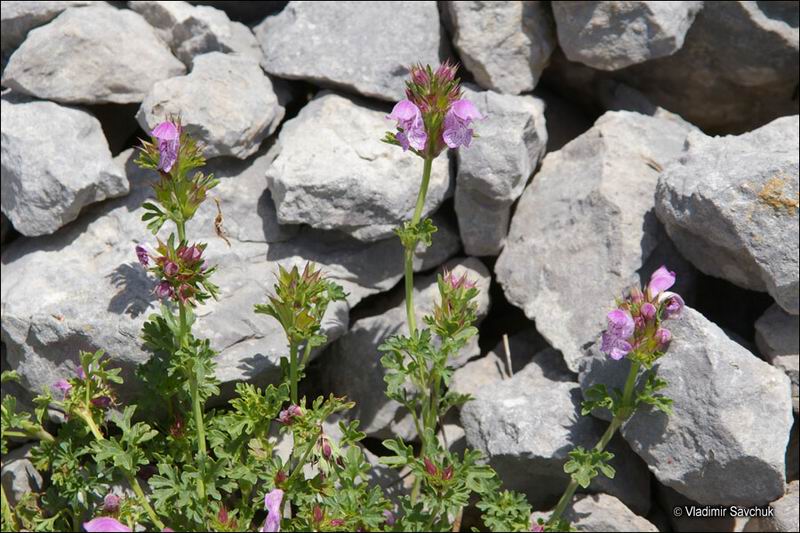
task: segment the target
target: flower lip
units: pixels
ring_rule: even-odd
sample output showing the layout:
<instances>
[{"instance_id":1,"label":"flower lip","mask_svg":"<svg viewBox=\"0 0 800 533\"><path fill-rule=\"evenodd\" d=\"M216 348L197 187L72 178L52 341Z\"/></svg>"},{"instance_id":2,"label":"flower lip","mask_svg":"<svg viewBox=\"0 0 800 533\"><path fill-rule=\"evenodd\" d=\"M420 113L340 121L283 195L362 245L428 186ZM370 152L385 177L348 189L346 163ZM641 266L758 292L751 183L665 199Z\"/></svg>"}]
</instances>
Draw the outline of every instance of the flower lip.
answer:
<instances>
[{"instance_id":1,"label":"flower lip","mask_svg":"<svg viewBox=\"0 0 800 533\"><path fill-rule=\"evenodd\" d=\"M666 266L661 266L652 274L647 289L651 297L663 292L670 288L674 285L676 279L676 275L674 272L667 270Z\"/></svg>"},{"instance_id":2,"label":"flower lip","mask_svg":"<svg viewBox=\"0 0 800 533\"><path fill-rule=\"evenodd\" d=\"M131 532L132 530L115 519L110 517L98 517L83 523L83 526L86 531L91 533L98 532Z\"/></svg>"},{"instance_id":3,"label":"flower lip","mask_svg":"<svg viewBox=\"0 0 800 533\"><path fill-rule=\"evenodd\" d=\"M412 122L421 117L421 111L414 103L407 99L404 99L395 104L390 114L385 116L388 119L395 120L399 123L407 123Z\"/></svg>"},{"instance_id":4,"label":"flower lip","mask_svg":"<svg viewBox=\"0 0 800 533\"><path fill-rule=\"evenodd\" d=\"M266 494L264 500L265 508L268 512L264 525L261 530L263 532L276 532L280 530L280 526L281 512L280 508L284 495L284 491L276 488Z\"/></svg>"},{"instance_id":5,"label":"flower lip","mask_svg":"<svg viewBox=\"0 0 800 533\"><path fill-rule=\"evenodd\" d=\"M178 139L180 134L180 130L176 124L170 121L164 121L159 124L151 131L151 135L160 140L168 141Z\"/></svg>"},{"instance_id":6,"label":"flower lip","mask_svg":"<svg viewBox=\"0 0 800 533\"><path fill-rule=\"evenodd\" d=\"M474 120L481 120L485 118L471 101L464 99L459 99L452 103L450 109L455 116L468 124Z\"/></svg>"}]
</instances>

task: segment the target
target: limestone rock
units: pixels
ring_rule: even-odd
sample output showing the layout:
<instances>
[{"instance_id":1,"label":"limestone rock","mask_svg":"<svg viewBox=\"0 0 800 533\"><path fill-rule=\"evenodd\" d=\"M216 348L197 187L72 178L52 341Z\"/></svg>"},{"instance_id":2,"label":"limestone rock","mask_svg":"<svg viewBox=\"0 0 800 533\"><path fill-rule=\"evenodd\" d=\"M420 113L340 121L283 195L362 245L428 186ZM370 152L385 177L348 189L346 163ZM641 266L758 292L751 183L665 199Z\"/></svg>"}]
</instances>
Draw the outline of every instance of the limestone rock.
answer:
<instances>
[{"instance_id":1,"label":"limestone rock","mask_svg":"<svg viewBox=\"0 0 800 533\"><path fill-rule=\"evenodd\" d=\"M659 532L658 528L646 519L634 513L618 499L613 496L602 494L597 494L578 496L573 503L566 508L562 516L578 531L629 532ZM537 512L533 514L532 520L536 521L540 517L546 521L549 517L550 513Z\"/></svg>"},{"instance_id":2,"label":"limestone rock","mask_svg":"<svg viewBox=\"0 0 800 533\"><path fill-rule=\"evenodd\" d=\"M84 0L61 1L57 0L51 1L19 1L12 0L3 2L0 11L0 47L4 53L11 51L19 46L24 40L30 30L48 23L67 8L85 6L106 2L96 2Z\"/></svg>"},{"instance_id":3,"label":"limestone rock","mask_svg":"<svg viewBox=\"0 0 800 533\"><path fill-rule=\"evenodd\" d=\"M790 315L776 305L772 305L755 323L756 337L756 343L761 354L773 365L784 370L792 382L793 412L798 413L798 386L799 374L798 362L800 358L800 342L799 338L800 318L796 315Z\"/></svg>"}]
</instances>

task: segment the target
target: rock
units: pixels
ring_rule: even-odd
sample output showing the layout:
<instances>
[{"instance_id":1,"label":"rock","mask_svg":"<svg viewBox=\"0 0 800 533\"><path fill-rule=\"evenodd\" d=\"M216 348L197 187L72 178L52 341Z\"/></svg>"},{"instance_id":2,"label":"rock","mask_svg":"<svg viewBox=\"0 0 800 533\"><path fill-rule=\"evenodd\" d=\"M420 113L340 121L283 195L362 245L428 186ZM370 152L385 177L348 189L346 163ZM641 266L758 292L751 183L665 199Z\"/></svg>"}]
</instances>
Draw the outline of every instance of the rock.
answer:
<instances>
[{"instance_id":1,"label":"rock","mask_svg":"<svg viewBox=\"0 0 800 533\"><path fill-rule=\"evenodd\" d=\"M30 453L35 444L31 443L12 450L3 457L2 478L2 484L5 496L7 496L10 504L14 507L25 494L34 491L38 492L44 489L44 485L42 477L34 467L30 460Z\"/></svg>"},{"instance_id":2,"label":"rock","mask_svg":"<svg viewBox=\"0 0 800 533\"><path fill-rule=\"evenodd\" d=\"M184 74L186 68L174 57L149 24L139 15L129 10L118 10L105 5L68 9L46 26L32 30L24 42L11 57L3 73L2 84L18 92L63 103L131 103L140 102L156 81Z\"/></svg>"},{"instance_id":3,"label":"rock","mask_svg":"<svg viewBox=\"0 0 800 533\"><path fill-rule=\"evenodd\" d=\"M707 274L725 279L747 289L769 292L783 309L796 316L800 311L798 241L798 117L794 116L778 119L760 129L738 136L710 137L695 131L687 138L687 152L675 164L668 166L660 178L656 194L656 212L679 251L700 270Z\"/></svg>"},{"instance_id":4,"label":"rock","mask_svg":"<svg viewBox=\"0 0 800 533\"><path fill-rule=\"evenodd\" d=\"M800 482L794 481L786 486L786 495L771 503L770 506L773 509L774 517L757 517L750 519L743 531L788 532L798 531L800 528L799 514L798 510L800 498Z\"/></svg>"},{"instance_id":5,"label":"rock","mask_svg":"<svg viewBox=\"0 0 800 533\"><path fill-rule=\"evenodd\" d=\"M699 507L700 504L661 484L655 482L656 490L656 498L659 506L665 513L668 524L660 530L664 531L708 533L741 531L743 525L737 528L737 519L731 516L688 516L687 509L691 507ZM674 511L675 507L680 509L680 517Z\"/></svg>"},{"instance_id":6,"label":"rock","mask_svg":"<svg viewBox=\"0 0 800 533\"><path fill-rule=\"evenodd\" d=\"M83 0L65 1L17 1L12 0L3 2L0 12L0 47L3 53L7 53L17 48L24 40L30 30L48 23L67 8L86 6L94 4L105 4L105 2L96 2Z\"/></svg>"},{"instance_id":7,"label":"rock","mask_svg":"<svg viewBox=\"0 0 800 533\"><path fill-rule=\"evenodd\" d=\"M577 382L557 381L547 377L554 371L535 360L515 374L512 378L484 387L475 394L475 398L461 408L461 420L465 429L468 448L482 450L507 489L523 491L534 508L544 508L554 505L569 482L569 476L562 470L570 452L575 446L593 447L605 431L607 424L599 422L590 416L580 416L581 395ZM616 496L637 513L646 514L650 504L650 481L646 468L618 435L612 439L608 448L615 456L613 463L617 475L611 480L601 475L594 479L589 488L591 492L603 491Z\"/></svg>"},{"instance_id":8,"label":"rock","mask_svg":"<svg viewBox=\"0 0 800 533\"><path fill-rule=\"evenodd\" d=\"M554 348L561 350L570 369L576 372L582 347L606 326L606 314L623 290L648 279L650 272L640 270L665 237L653 212L653 197L660 168L680 155L689 127L685 123L627 112L608 112L598 120L593 128L556 152L548 154L517 205L505 247L496 264L495 272L509 302L523 309L527 317L536 321L537 329Z\"/></svg>"},{"instance_id":9,"label":"rock","mask_svg":"<svg viewBox=\"0 0 800 533\"><path fill-rule=\"evenodd\" d=\"M780 496L784 487L785 452L793 420L789 380L782 371L762 361L730 338L720 328L687 306L681 317L670 321L667 326L672 331L672 342L668 352L657 364L658 375L669 383L663 394L673 399L673 414L668 417L659 411L639 410L622 428L622 435L635 451L643 458L660 482L701 504L712 505L762 505ZM580 379L583 390L597 383L621 387L628 372L628 365L610 359L599 352L595 343L581 366Z\"/></svg>"},{"instance_id":10,"label":"rock","mask_svg":"<svg viewBox=\"0 0 800 533\"><path fill-rule=\"evenodd\" d=\"M198 1L192 0L188 3L195 5L208 5L224 11L233 20L249 24L257 23L261 21L267 16L279 11L285 7L288 2L284 0L265 0L257 2L250 0L245 0L239 1L233 0L202 0Z\"/></svg>"},{"instance_id":11,"label":"rock","mask_svg":"<svg viewBox=\"0 0 800 533\"><path fill-rule=\"evenodd\" d=\"M758 320L755 324L756 337L756 343L761 354L773 365L784 370L792 382L793 412L798 413L798 392L799 370L798 365L800 358L800 319L797 315L790 315L776 305L772 305Z\"/></svg>"},{"instance_id":12,"label":"rock","mask_svg":"<svg viewBox=\"0 0 800 533\"><path fill-rule=\"evenodd\" d=\"M661 2L648 1L642 2L574 2L554 1L552 6L557 28L559 44L571 61L578 61L599 70L616 70L653 59L672 55L683 46L685 36L704 3L700 1Z\"/></svg>"},{"instance_id":13,"label":"rock","mask_svg":"<svg viewBox=\"0 0 800 533\"><path fill-rule=\"evenodd\" d=\"M636 514L617 498L606 494L594 494L576 497L572 504L567 507L562 516L578 531L629 532L659 532L658 528L646 519ZM531 520L535 521L540 517L546 521L549 517L550 513L535 512Z\"/></svg>"},{"instance_id":14,"label":"rock","mask_svg":"<svg viewBox=\"0 0 800 533\"><path fill-rule=\"evenodd\" d=\"M402 1L388 3L338 2L334 3L293 1L281 12L265 20L253 30L264 52L263 68L269 73L284 78L305 80L350 91L385 100L399 100L404 97L405 81L411 65L417 63L436 65L442 57L443 42L436 3L431 1L418 2Z\"/></svg>"},{"instance_id":15,"label":"rock","mask_svg":"<svg viewBox=\"0 0 800 533\"><path fill-rule=\"evenodd\" d=\"M13 228L12 227L10 222L4 214L0 214L0 243L5 243L9 237Z\"/></svg>"},{"instance_id":16,"label":"rock","mask_svg":"<svg viewBox=\"0 0 800 533\"><path fill-rule=\"evenodd\" d=\"M276 130L285 113L284 109L279 103L271 81L262 71L254 60L241 56L214 52L196 57L191 74L157 82L145 98L137 115L139 122L143 129L149 131L171 114L180 117L186 130L205 146L205 156L209 158L228 155L244 159L255 153L262 141Z\"/></svg>"},{"instance_id":17,"label":"rock","mask_svg":"<svg viewBox=\"0 0 800 533\"><path fill-rule=\"evenodd\" d=\"M466 89L465 97L473 101L486 119L478 124L476 128L480 136L471 146L457 151L458 170L455 203L461 237L467 254L476 256L497 255L502 248L506 237L512 204L522 193L528 179L545 153L547 142L543 102L535 97L503 95L492 91L478 92Z\"/></svg>"},{"instance_id":18,"label":"rock","mask_svg":"<svg viewBox=\"0 0 800 533\"><path fill-rule=\"evenodd\" d=\"M546 153L559 150L565 145L590 129L593 125L594 119L583 110L575 106L565 98L539 85L533 95L545 102L545 122L547 126L548 139Z\"/></svg>"},{"instance_id":19,"label":"rock","mask_svg":"<svg viewBox=\"0 0 800 533\"><path fill-rule=\"evenodd\" d=\"M381 364L378 346L394 335L407 335L405 299L384 313L357 320L345 335L332 345L322 361L321 376L323 390L345 396L356 403L356 407L347 414L361 421L360 430L375 438L391 438L396 435L409 441L417 437L412 418L399 403L385 396L384 368ZM459 276L464 273L477 282L480 291L478 312L481 319L488 311L490 273L481 262L473 258L450 260L444 267L452 270ZM432 311L434 303L439 299L435 274L415 279L415 293L414 300L418 324L423 325L422 317ZM462 351L458 358L451 361L451 366L462 364L469 358L479 354L477 335Z\"/></svg>"},{"instance_id":20,"label":"rock","mask_svg":"<svg viewBox=\"0 0 800 533\"><path fill-rule=\"evenodd\" d=\"M553 50L557 45L553 20L545 3L536 1L512 2L446 1L445 8L453 28L453 42L465 66L473 75L481 87L504 93L517 94L532 90L537 84Z\"/></svg>"},{"instance_id":21,"label":"rock","mask_svg":"<svg viewBox=\"0 0 800 533\"><path fill-rule=\"evenodd\" d=\"M143 0L128 3L132 9L139 13L152 25L178 58L188 67L192 66L194 57L211 52L233 53L245 56L260 63L262 56L260 45L248 27L239 22L232 22L224 11L208 6L192 6L186 2L176 1Z\"/></svg>"},{"instance_id":22,"label":"rock","mask_svg":"<svg viewBox=\"0 0 800 533\"><path fill-rule=\"evenodd\" d=\"M9 218L15 229L24 235L33 236L49 234L78 217L79 212L88 204L129 193L129 184L120 167L114 163L99 121L90 114L82 110L47 102L3 97L2 103L2 212Z\"/></svg>"},{"instance_id":23,"label":"rock","mask_svg":"<svg viewBox=\"0 0 800 533\"><path fill-rule=\"evenodd\" d=\"M7 348L8 368L19 372L26 390L36 392L49 388L58 378L74 372L79 350L105 350L122 370L126 383L117 390L122 399L130 399L138 389L132 370L150 356L140 345L141 326L148 315L158 309L152 290L155 282L138 265L133 249L136 243L155 241L141 221L141 203L151 196L152 171L141 171L133 163L133 150L126 150L116 159L124 165L133 190L127 197L90 206L84 216L50 236L33 239L18 239L4 247L2 259L2 310L0 322L2 341ZM278 322L268 316L253 314L253 303L263 302L272 288L279 263L288 267L313 260L349 292L348 300L331 306L323 326L331 341L347 330L347 310L366 296L390 289L402 276L402 247L396 238L367 245L334 232L276 227L274 209L265 190L264 171L271 157L263 151L246 164L221 158L209 166L223 179L210 195L219 199L232 247L216 236L211 222L217 214L215 202L205 202L188 228L188 237L207 243L208 263L220 266L212 281L220 286L220 300L198 308L197 335L208 336L217 351L217 377L222 381L222 401L231 395L235 382L246 379L261 385L279 380L279 357L286 354L286 339ZM416 258L415 269L428 269L440 263L460 247L454 230L442 224L440 245ZM293 230L298 235L285 241Z\"/></svg>"},{"instance_id":24,"label":"rock","mask_svg":"<svg viewBox=\"0 0 800 533\"><path fill-rule=\"evenodd\" d=\"M409 152L405 153L398 147L381 142L384 132L393 126L385 119L386 111L369 107L365 102L333 94L324 94L309 102L297 116L283 126L278 139L280 152L267 173L267 180L278 210L278 219L283 223L304 223L321 229L337 229L364 241L373 241L389 237L402 221L410 219L415 206L421 179L423 160ZM429 216L450 193L451 178L448 159L445 155L434 160L423 216Z\"/></svg>"}]
</instances>

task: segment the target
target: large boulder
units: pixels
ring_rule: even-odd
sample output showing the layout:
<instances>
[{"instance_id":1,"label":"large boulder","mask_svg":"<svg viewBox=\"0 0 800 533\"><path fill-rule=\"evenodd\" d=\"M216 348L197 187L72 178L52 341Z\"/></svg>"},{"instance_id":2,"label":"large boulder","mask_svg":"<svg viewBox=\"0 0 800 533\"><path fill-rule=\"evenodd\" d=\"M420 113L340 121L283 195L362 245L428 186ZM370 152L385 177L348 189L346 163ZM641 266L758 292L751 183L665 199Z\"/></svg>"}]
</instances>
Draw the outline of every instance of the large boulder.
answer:
<instances>
[{"instance_id":1,"label":"large boulder","mask_svg":"<svg viewBox=\"0 0 800 533\"><path fill-rule=\"evenodd\" d=\"M526 184L545 152L548 139L544 115L544 103L540 99L530 96L503 95L492 91L478 92L465 89L465 97L472 100L486 119L477 125L476 129L480 136L469 148L461 148L457 153L458 168L456 181L455 206L459 219L459 229L466 254L477 256L497 255L502 248L507 234L512 205L522 193Z\"/></svg>"},{"instance_id":2,"label":"large boulder","mask_svg":"<svg viewBox=\"0 0 800 533\"><path fill-rule=\"evenodd\" d=\"M775 366L784 370L792 382L793 412L798 413L798 387L800 379L800 322L800 316L788 314L777 305L773 305L755 322L755 340L761 355L769 362Z\"/></svg>"},{"instance_id":3,"label":"large boulder","mask_svg":"<svg viewBox=\"0 0 800 533\"><path fill-rule=\"evenodd\" d=\"M305 106L296 117L285 124L280 133L278 143L279 154L267 173L267 180L278 210L278 218L283 223L304 223L317 228L343 231L363 241L373 241L389 237L402 222L411 218L420 186L423 162L421 158L381 141L385 131L393 127L385 118L387 110L377 109L362 101L328 93L317 97ZM451 177L447 153L434 160L423 216L429 216L451 192Z\"/></svg>"},{"instance_id":4,"label":"large boulder","mask_svg":"<svg viewBox=\"0 0 800 533\"><path fill-rule=\"evenodd\" d=\"M636 514L617 498L603 493L579 496L566 508L562 516L577 531L620 532L659 532L658 528L646 519ZM550 513L534 512L531 519L535 521L541 518L546 521L550 518Z\"/></svg>"},{"instance_id":5,"label":"large boulder","mask_svg":"<svg viewBox=\"0 0 800 533\"><path fill-rule=\"evenodd\" d=\"M136 103L141 101L155 82L185 73L185 66L170 53L169 49L143 17L129 10L119 10L106 5L67 9L49 24L33 30L11 57L3 73L2 84L24 94L65 103Z\"/></svg>"},{"instance_id":6,"label":"large boulder","mask_svg":"<svg viewBox=\"0 0 800 533\"><path fill-rule=\"evenodd\" d=\"M26 444L9 452L8 454L3 456L2 477L2 483L4 494L8 498L10 505L15 506L23 496L31 492L40 492L44 485L42 477L32 464L30 457L34 444Z\"/></svg>"},{"instance_id":7,"label":"large boulder","mask_svg":"<svg viewBox=\"0 0 800 533\"><path fill-rule=\"evenodd\" d=\"M569 368L575 372L584 347L605 325L607 311L626 288L640 283L639 275L650 275L643 268L665 238L654 213L654 194L660 170L682 153L685 137L693 129L682 121L651 117L629 112L608 112L595 123L594 127L559 150L546 155L539 171L525 190L516 208L505 247L494 270L508 300L522 309L552 346L562 351Z\"/></svg>"},{"instance_id":8,"label":"large boulder","mask_svg":"<svg viewBox=\"0 0 800 533\"><path fill-rule=\"evenodd\" d=\"M519 2L451 1L443 2L453 34L453 42L465 66L473 75L481 87L504 93L516 94L531 91L537 84L553 50L557 45L553 20L545 2L528 0Z\"/></svg>"},{"instance_id":9,"label":"large boulder","mask_svg":"<svg viewBox=\"0 0 800 533\"><path fill-rule=\"evenodd\" d=\"M799 510L800 494L800 483L796 480L787 485L786 490L786 494L779 499L771 503L770 506L773 516L769 517L755 517L748 522L743 531L748 532L752 531L769 532L792 532L800 530Z\"/></svg>"},{"instance_id":10,"label":"large boulder","mask_svg":"<svg viewBox=\"0 0 800 533\"><path fill-rule=\"evenodd\" d=\"M33 236L49 234L76 218L84 207L94 202L127 194L130 187L121 167L114 162L99 121L86 111L49 102L35 101L7 96L2 99L2 201L2 212L9 218L15 229L24 235Z\"/></svg>"},{"instance_id":11,"label":"large boulder","mask_svg":"<svg viewBox=\"0 0 800 533\"><path fill-rule=\"evenodd\" d=\"M58 0L48 1L24 1L11 0L2 2L0 10L0 48L4 54L14 50L22 43L30 30L48 23L66 9L72 7L81 7L104 2L98 2L83 0L62 1Z\"/></svg>"},{"instance_id":12,"label":"large boulder","mask_svg":"<svg viewBox=\"0 0 800 533\"><path fill-rule=\"evenodd\" d=\"M669 416L650 408L638 410L622 427L621 432L634 451L643 458L660 482L693 500L706 505L764 505L782 495L784 486L785 453L793 421L789 378L783 372L762 361L729 337L718 327L687 306L680 318L669 321L666 326L672 331L672 341L667 353L656 365L657 374L669 383L662 393L673 400L673 414ZM615 361L600 353L595 343L582 363L580 375L581 386L584 390L597 383L621 387L630 368L626 361ZM598 416L608 418L608 413L597 412Z\"/></svg>"},{"instance_id":13,"label":"large boulder","mask_svg":"<svg viewBox=\"0 0 800 533\"><path fill-rule=\"evenodd\" d=\"M667 168L660 178L656 194L656 212L681 254L704 273L725 279L744 288L769 292L781 307L792 314L800 313L800 297L799 292L800 268L798 232L798 189L799 183L798 116L782 118L752 132L738 136L710 137L695 131L688 137L686 154Z\"/></svg>"},{"instance_id":14,"label":"large boulder","mask_svg":"<svg viewBox=\"0 0 800 533\"><path fill-rule=\"evenodd\" d=\"M580 62L599 70L616 70L653 59L668 56L679 50L683 45L686 34L703 5L703 1L675 1L669 2L651 1L629 2L594 1L583 2L553 1L552 6L557 28L559 44L569 60Z\"/></svg>"},{"instance_id":15,"label":"large boulder","mask_svg":"<svg viewBox=\"0 0 800 533\"><path fill-rule=\"evenodd\" d=\"M249 28L240 22L232 22L224 11L211 6L193 6L186 2L180 1L142 0L129 2L129 7L144 17L156 30L161 38L169 45L176 57L191 68L194 57L211 52L233 53L246 56L257 62L261 62L262 56L260 45Z\"/></svg>"},{"instance_id":16,"label":"large boulder","mask_svg":"<svg viewBox=\"0 0 800 533\"><path fill-rule=\"evenodd\" d=\"M276 130L286 111L279 102L271 81L263 72L256 61L245 56L224 54L220 52L213 52L196 57L191 73L156 83L145 98L137 115L138 122L148 132L170 115L179 116L187 132L204 145L205 157L231 156L244 159L255 153L264 139Z\"/></svg>"},{"instance_id":17,"label":"large boulder","mask_svg":"<svg viewBox=\"0 0 800 533\"><path fill-rule=\"evenodd\" d=\"M417 435L410 414L397 402L386 397L385 370L381 363L378 347L393 335L408 335L405 299L381 314L363 318L355 322L347 333L333 344L324 356L320 371L322 388L356 402L356 407L347 414L361 421L360 430L375 438L390 438L397 435L405 439L414 439ZM480 291L477 302L480 320L488 313L490 273L481 262L473 258L451 260L444 265L458 276L465 274L476 283ZM423 327L422 317L432 312L434 304L439 301L436 274L415 279L414 303L418 324ZM480 353L477 335L450 364L457 365Z\"/></svg>"},{"instance_id":18,"label":"large boulder","mask_svg":"<svg viewBox=\"0 0 800 533\"><path fill-rule=\"evenodd\" d=\"M571 478L563 470L569 452L577 446L591 448L599 441L608 425L589 416L580 416L581 398L580 386L574 381L564 380L564 374L552 366L553 359L535 357L532 362L508 379L483 387L461 410L461 420L465 430L468 447L482 451L507 488L524 492L534 508L546 508L555 504ZM614 480L601 475L594 479L588 490L592 492L604 492L616 496L637 513L646 514L650 505L650 479L645 465L617 435L612 440L608 448L615 456L612 463L617 472Z\"/></svg>"},{"instance_id":19,"label":"large boulder","mask_svg":"<svg viewBox=\"0 0 800 533\"><path fill-rule=\"evenodd\" d=\"M403 98L406 78L411 65L418 63L436 65L442 57L440 51L443 46L437 3L432 1L363 2L352 1L330 2L292 1L279 13L266 19L254 29L264 53L263 67L269 73L283 78L300 79L357 92L363 95L386 100L399 100Z\"/></svg>"},{"instance_id":20,"label":"large boulder","mask_svg":"<svg viewBox=\"0 0 800 533\"><path fill-rule=\"evenodd\" d=\"M139 170L133 163L133 150L126 150L116 159L124 164L133 189L127 197L91 206L85 216L50 236L33 239L18 239L4 248L2 258L2 340L7 349L8 366L21 374L23 387L35 393L51 386L59 378L74 372L79 350L106 350L127 381L117 392L126 399L138 392L132 370L150 356L141 345L141 328L145 318L159 306L153 292L154 281L138 264L133 249L136 244L156 241L141 221L142 202L151 197L152 172ZM253 313L253 304L264 301L272 289L279 264L289 267L312 260L349 292L348 300L329 307L323 327L331 341L346 331L348 310L366 296L390 289L402 276L402 247L396 238L367 245L333 232L278 227L263 175L272 157L263 150L245 163L228 159L215 160L209 169L222 181L210 194L219 200L231 246L216 236L213 223L218 211L214 201L206 201L186 229L190 239L208 243L207 262L220 268L212 280L220 286L220 300L198 307L197 335L209 337L216 351L217 377L222 381L223 397L232 392L234 383L244 379L263 384L280 379L279 358L286 353L286 338L277 320ZM445 241L436 249L417 258L415 267L429 269L459 249L454 231L444 231L438 236Z\"/></svg>"}]
</instances>

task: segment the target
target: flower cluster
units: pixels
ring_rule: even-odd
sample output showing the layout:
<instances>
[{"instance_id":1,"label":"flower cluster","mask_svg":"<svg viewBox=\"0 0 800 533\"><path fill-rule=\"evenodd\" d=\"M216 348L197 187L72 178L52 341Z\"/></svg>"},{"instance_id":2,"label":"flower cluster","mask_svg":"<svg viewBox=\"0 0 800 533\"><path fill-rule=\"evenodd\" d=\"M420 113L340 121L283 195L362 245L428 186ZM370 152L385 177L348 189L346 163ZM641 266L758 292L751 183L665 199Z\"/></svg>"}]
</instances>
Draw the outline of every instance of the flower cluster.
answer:
<instances>
[{"instance_id":1,"label":"flower cluster","mask_svg":"<svg viewBox=\"0 0 800 533\"><path fill-rule=\"evenodd\" d=\"M210 282L208 278L215 271L214 267L208 268L202 257L207 244L180 245L176 247L171 242L165 243L159 240L157 249L152 252L141 244L136 246L135 251L140 264L161 280L155 287L154 292L159 298L177 301L194 305L216 295L217 287Z\"/></svg>"},{"instance_id":2,"label":"flower cluster","mask_svg":"<svg viewBox=\"0 0 800 533\"><path fill-rule=\"evenodd\" d=\"M410 79L407 83L406 98L395 105L392 111L386 118L397 122L397 132L387 134L386 142L401 146L405 151L411 148L422 157L436 157L445 147L456 148L462 146L469 147L474 134L471 126L473 121L484 118L473 103L463 98L459 79L455 77L457 66L448 61L439 66L435 71L429 66L416 65L411 68Z\"/></svg>"},{"instance_id":3,"label":"flower cluster","mask_svg":"<svg viewBox=\"0 0 800 533\"><path fill-rule=\"evenodd\" d=\"M672 336L670 331L662 326L662 321L679 315L685 303L678 294L666 290L674 286L676 275L662 266L652 274L650 281L644 291L634 288L628 298L618 303L617 308L607 314L608 326L602 337L601 350L615 360L619 360L627 356L635 358L645 364L650 363L666 351Z\"/></svg>"},{"instance_id":4,"label":"flower cluster","mask_svg":"<svg viewBox=\"0 0 800 533\"><path fill-rule=\"evenodd\" d=\"M424 320L431 326L434 332L441 337L454 337L465 328L471 325L476 320L477 304L474 300L479 293L475 282L469 279L466 272L459 277L453 272L445 269L443 274L438 276L437 284L441 299L434 306L432 314Z\"/></svg>"}]
</instances>

